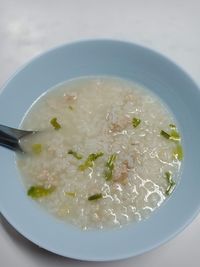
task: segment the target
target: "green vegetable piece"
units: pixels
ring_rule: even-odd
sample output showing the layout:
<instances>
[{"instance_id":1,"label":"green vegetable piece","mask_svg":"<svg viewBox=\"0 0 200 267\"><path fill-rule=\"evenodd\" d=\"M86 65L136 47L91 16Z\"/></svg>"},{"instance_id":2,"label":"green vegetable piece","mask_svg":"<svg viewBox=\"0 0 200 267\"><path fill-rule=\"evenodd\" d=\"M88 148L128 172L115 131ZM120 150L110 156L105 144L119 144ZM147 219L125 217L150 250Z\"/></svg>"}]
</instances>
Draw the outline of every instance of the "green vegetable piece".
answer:
<instances>
[{"instance_id":1,"label":"green vegetable piece","mask_svg":"<svg viewBox=\"0 0 200 267\"><path fill-rule=\"evenodd\" d=\"M113 169L114 167L114 163L116 159L117 155L116 154L112 154L109 158L106 164L106 166Z\"/></svg>"},{"instance_id":2,"label":"green vegetable piece","mask_svg":"<svg viewBox=\"0 0 200 267\"><path fill-rule=\"evenodd\" d=\"M88 158L90 161L94 161L100 157L104 155L104 153L102 152L97 152L99 153L94 153L90 154Z\"/></svg>"},{"instance_id":3,"label":"green vegetable piece","mask_svg":"<svg viewBox=\"0 0 200 267\"><path fill-rule=\"evenodd\" d=\"M177 132L176 127L175 125L171 124L169 125L171 129L172 129L170 133L164 132L166 131L161 130L160 135L161 135L167 139L169 139L175 141L180 141L181 137L180 139L180 134Z\"/></svg>"},{"instance_id":4,"label":"green vegetable piece","mask_svg":"<svg viewBox=\"0 0 200 267\"><path fill-rule=\"evenodd\" d=\"M174 157L180 161L184 159L183 158L184 155L182 146L179 144L177 144L176 148L175 148L173 153Z\"/></svg>"},{"instance_id":5,"label":"green vegetable piece","mask_svg":"<svg viewBox=\"0 0 200 267\"><path fill-rule=\"evenodd\" d=\"M132 124L135 129L141 122L142 121L138 118L135 118L135 116L132 120Z\"/></svg>"},{"instance_id":6,"label":"green vegetable piece","mask_svg":"<svg viewBox=\"0 0 200 267\"><path fill-rule=\"evenodd\" d=\"M170 135L166 132L162 130L161 129L160 135L167 139L170 139Z\"/></svg>"},{"instance_id":7,"label":"green vegetable piece","mask_svg":"<svg viewBox=\"0 0 200 267\"><path fill-rule=\"evenodd\" d=\"M105 172L105 177L107 181L111 180L112 178L114 166L114 162L115 162L117 156L116 154L112 154L109 158L106 164L107 170Z\"/></svg>"},{"instance_id":8,"label":"green vegetable piece","mask_svg":"<svg viewBox=\"0 0 200 267\"><path fill-rule=\"evenodd\" d=\"M168 196L172 193L176 186L176 183L173 179L170 172L166 172L165 175L166 178L168 183L168 186L165 192Z\"/></svg>"},{"instance_id":9,"label":"green vegetable piece","mask_svg":"<svg viewBox=\"0 0 200 267\"><path fill-rule=\"evenodd\" d=\"M170 172L166 172L165 174L167 181L169 184L172 183L172 177Z\"/></svg>"},{"instance_id":10,"label":"green vegetable piece","mask_svg":"<svg viewBox=\"0 0 200 267\"><path fill-rule=\"evenodd\" d=\"M83 156L72 150L69 150L68 153L69 154L73 155L75 158L79 160L83 158Z\"/></svg>"},{"instance_id":11,"label":"green vegetable piece","mask_svg":"<svg viewBox=\"0 0 200 267\"><path fill-rule=\"evenodd\" d=\"M103 197L102 193L99 193L92 195L88 197L89 202L90 201L97 200Z\"/></svg>"},{"instance_id":12,"label":"green vegetable piece","mask_svg":"<svg viewBox=\"0 0 200 267\"><path fill-rule=\"evenodd\" d=\"M174 190L176 186L176 183L174 182L170 184L167 189L165 193L167 193L165 194L169 196Z\"/></svg>"},{"instance_id":13,"label":"green vegetable piece","mask_svg":"<svg viewBox=\"0 0 200 267\"><path fill-rule=\"evenodd\" d=\"M172 130L170 133L170 138L168 138L174 141L180 141L180 135L176 130Z\"/></svg>"},{"instance_id":14,"label":"green vegetable piece","mask_svg":"<svg viewBox=\"0 0 200 267\"><path fill-rule=\"evenodd\" d=\"M99 152L97 153L93 153L89 155L85 162L78 167L79 170L83 171L90 167L93 167L94 163L94 161L98 159L100 157L104 155L104 153L103 152Z\"/></svg>"},{"instance_id":15,"label":"green vegetable piece","mask_svg":"<svg viewBox=\"0 0 200 267\"><path fill-rule=\"evenodd\" d=\"M93 161L88 161L86 160L84 164L79 165L78 169L81 171L83 171L90 167L93 167L93 163L94 165Z\"/></svg>"},{"instance_id":16,"label":"green vegetable piece","mask_svg":"<svg viewBox=\"0 0 200 267\"><path fill-rule=\"evenodd\" d=\"M109 169L105 171L105 175L106 181L108 181L112 180L113 171L110 169Z\"/></svg>"},{"instance_id":17,"label":"green vegetable piece","mask_svg":"<svg viewBox=\"0 0 200 267\"><path fill-rule=\"evenodd\" d=\"M172 129L170 133L164 132L166 131L161 130L160 135L161 135L167 139L169 139L175 142L176 142L176 147L173 152L173 156L177 159L181 161L183 158L183 150L181 144L179 143L181 139L180 135L176 129L176 126L173 124L169 124L169 127Z\"/></svg>"},{"instance_id":18,"label":"green vegetable piece","mask_svg":"<svg viewBox=\"0 0 200 267\"><path fill-rule=\"evenodd\" d=\"M59 130L61 127L61 126L58 122L56 117L54 118L52 118L50 122L52 126L53 126L55 130Z\"/></svg>"},{"instance_id":19,"label":"green vegetable piece","mask_svg":"<svg viewBox=\"0 0 200 267\"><path fill-rule=\"evenodd\" d=\"M42 151L42 145L40 144L33 144L32 147L32 152L37 155L39 155Z\"/></svg>"},{"instance_id":20,"label":"green vegetable piece","mask_svg":"<svg viewBox=\"0 0 200 267\"><path fill-rule=\"evenodd\" d=\"M71 105L67 107L70 108L68 109L73 110L73 107Z\"/></svg>"},{"instance_id":21,"label":"green vegetable piece","mask_svg":"<svg viewBox=\"0 0 200 267\"><path fill-rule=\"evenodd\" d=\"M65 192L65 195L73 197L77 196L76 195L76 193L74 192Z\"/></svg>"},{"instance_id":22,"label":"green vegetable piece","mask_svg":"<svg viewBox=\"0 0 200 267\"><path fill-rule=\"evenodd\" d=\"M173 124L169 124L169 127L172 129L176 129L176 125Z\"/></svg>"},{"instance_id":23,"label":"green vegetable piece","mask_svg":"<svg viewBox=\"0 0 200 267\"><path fill-rule=\"evenodd\" d=\"M42 186L31 186L28 191L27 194L29 196L35 199L43 197L48 195L52 193L55 189L55 187L45 188Z\"/></svg>"}]
</instances>

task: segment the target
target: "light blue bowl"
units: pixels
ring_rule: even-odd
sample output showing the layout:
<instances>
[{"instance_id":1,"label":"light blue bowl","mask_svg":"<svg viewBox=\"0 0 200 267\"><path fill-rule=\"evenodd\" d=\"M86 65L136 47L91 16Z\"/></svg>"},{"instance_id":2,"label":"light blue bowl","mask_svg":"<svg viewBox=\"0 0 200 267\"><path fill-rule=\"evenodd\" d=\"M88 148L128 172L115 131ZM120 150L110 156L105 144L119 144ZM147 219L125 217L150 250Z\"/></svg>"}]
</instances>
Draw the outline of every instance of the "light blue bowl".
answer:
<instances>
[{"instance_id":1,"label":"light blue bowl","mask_svg":"<svg viewBox=\"0 0 200 267\"><path fill-rule=\"evenodd\" d=\"M192 221L199 211L200 205L200 180L199 176L200 172L199 156L200 146L199 138L200 128L199 120L200 108L200 92L196 84L178 66L159 54L143 47L129 43L107 40L96 40L74 43L56 48L40 56L33 60L14 75L10 81L6 84L0 98L0 124L18 127L23 116L35 99L49 88L69 79L81 76L96 75L106 75L119 76L126 79L133 80L147 87L160 97L169 107L174 114L179 124L183 138L185 156L181 181L171 198L148 219L135 225L130 224L120 229L91 231L82 231L53 217L39 207L37 203L28 198L15 164L14 154L0 147L1 176L0 195L0 211L15 229L34 243L48 250L63 256L84 260L104 261L122 259L137 255L153 249L173 237Z\"/></svg>"}]
</instances>

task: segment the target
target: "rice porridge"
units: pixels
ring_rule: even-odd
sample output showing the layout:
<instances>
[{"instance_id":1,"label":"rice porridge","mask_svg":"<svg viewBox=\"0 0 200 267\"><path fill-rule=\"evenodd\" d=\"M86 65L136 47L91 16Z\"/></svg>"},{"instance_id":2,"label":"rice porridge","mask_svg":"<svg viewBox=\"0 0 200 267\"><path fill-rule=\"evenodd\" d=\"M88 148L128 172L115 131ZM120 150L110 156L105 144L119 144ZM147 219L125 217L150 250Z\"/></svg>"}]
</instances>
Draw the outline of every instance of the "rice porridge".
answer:
<instances>
[{"instance_id":1,"label":"rice porridge","mask_svg":"<svg viewBox=\"0 0 200 267\"><path fill-rule=\"evenodd\" d=\"M117 78L101 77L94 77L90 78L81 78L67 82L42 95L32 106L23 121L21 128L29 130L38 130L42 132L23 139L21 146L27 151L26 155L17 155L17 163L23 178L24 184L27 190L27 195L37 201L48 211L58 217L83 229L100 228L120 226L147 218L156 208L160 206L173 191L179 180L179 172L183 154L180 135L172 115L158 98L147 90L134 83Z\"/></svg>"}]
</instances>

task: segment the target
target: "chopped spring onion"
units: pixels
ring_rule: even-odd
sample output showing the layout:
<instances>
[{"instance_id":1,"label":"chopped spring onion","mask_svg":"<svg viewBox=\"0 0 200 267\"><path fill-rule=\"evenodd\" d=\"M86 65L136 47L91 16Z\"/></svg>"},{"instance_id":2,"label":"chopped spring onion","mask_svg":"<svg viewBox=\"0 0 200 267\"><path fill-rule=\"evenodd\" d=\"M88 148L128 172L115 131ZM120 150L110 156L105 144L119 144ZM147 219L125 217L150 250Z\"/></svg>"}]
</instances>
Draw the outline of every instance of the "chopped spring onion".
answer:
<instances>
[{"instance_id":1,"label":"chopped spring onion","mask_svg":"<svg viewBox=\"0 0 200 267\"><path fill-rule=\"evenodd\" d=\"M175 182L170 184L169 185L165 193L167 193L165 194L169 196L174 190L176 186L176 183Z\"/></svg>"},{"instance_id":2,"label":"chopped spring onion","mask_svg":"<svg viewBox=\"0 0 200 267\"><path fill-rule=\"evenodd\" d=\"M71 105L67 107L70 108L68 109L73 110L73 107Z\"/></svg>"},{"instance_id":3,"label":"chopped spring onion","mask_svg":"<svg viewBox=\"0 0 200 267\"><path fill-rule=\"evenodd\" d=\"M76 195L76 193L74 192L65 192L64 194L68 196L75 197Z\"/></svg>"},{"instance_id":4,"label":"chopped spring onion","mask_svg":"<svg viewBox=\"0 0 200 267\"><path fill-rule=\"evenodd\" d=\"M50 122L52 126L53 126L55 130L59 130L61 127L61 126L58 122L56 117L54 118L52 118Z\"/></svg>"},{"instance_id":5,"label":"chopped spring onion","mask_svg":"<svg viewBox=\"0 0 200 267\"><path fill-rule=\"evenodd\" d=\"M132 120L132 124L135 129L141 122L141 120L137 118L134 117Z\"/></svg>"},{"instance_id":6,"label":"chopped spring onion","mask_svg":"<svg viewBox=\"0 0 200 267\"><path fill-rule=\"evenodd\" d=\"M166 178L168 183L168 186L165 192L168 196L172 193L176 186L176 184L172 177L170 172L166 172L165 175Z\"/></svg>"},{"instance_id":7,"label":"chopped spring onion","mask_svg":"<svg viewBox=\"0 0 200 267\"><path fill-rule=\"evenodd\" d=\"M175 148L173 153L174 157L180 161L183 159L183 150L181 145L179 144L177 144L176 148Z\"/></svg>"},{"instance_id":8,"label":"chopped spring onion","mask_svg":"<svg viewBox=\"0 0 200 267\"><path fill-rule=\"evenodd\" d=\"M97 153L93 153L89 155L89 159L92 161L94 161L98 158L104 155L104 153L103 152L99 152Z\"/></svg>"},{"instance_id":9,"label":"chopped spring onion","mask_svg":"<svg viewBox=\"0 0 200 267\"><path fill-rule=\"evenodd\" d=\"M172 183L172 177L170 172L165 172L165 176L167 180L167 181L169 184Z\"/></svg>"},{"instance_id":10,"label":"chopped spring onion","mask_svg":"<svg viewBox=\"0 0 200 267\"><path fill-rule=\"evenodd\" d=\"M173 124L169 124L169 127L172 129L176 129L176 125Z\"/></svg>"},{"instance_id":11,"label":"chopped spring onion","mask_svg":"<svg viewBox=\"0 0 200 267\"><path fill-rule=\"evenodd\" d=\"M110 168L113 167L114 167L114 163L116 159L117 155L116 154L112 154L109 158L107 164L106 162L106 166Z\"/></svg>"},{"instance_id":12,"label":"chopped spring onion","mask_svg":"<svg viewBox=\"0 0 200 267\"><path fill-rule=\"evenodd\" d=\"M90 201L99 199L103 197L102 194L103 193L98 193L93 195L92 195L88 197L89 202Z\"/></svg>"},{"instance_id":13,"label":"chopped spring onion","mask_svg":"<svg viewBox=\"0 0 200 267\"><path fill-rule=\"evenodd\" d=\"M180 141L180 135L177 131L173 129L170 133L164 132L166 131L161 130L160 135L167 139L169 139L175 141Z\"/></svg>"},{"instance_id":14,"label":"chopped spring onion","mask_svg":"<svg viewBox=\"0 0 200 267\"><path fill-rule=\"evenodd\" d=\"M170 139L170 135L166 132L162 130L161 129L160 135L167 139Z\"/></svg>"},{"instance_id":15,"label":"chopped spring onion","mask_svg":"<svg viewBox=\"0 0 200 267\"><path fill-rule=\"evenodd\" d=\"M52 193L55 189L55 187L46 188L42 186L31 186L28 191L27 194L29 196L36 199L39 198L46 196Z\"/></svg>"},{"instance_id":16,"label":"chopped spring onion","mask_svg":"<svg viewBox=\"0 0 200 267\"><path fill-rule=\"evenodd\" d=\"M107 181L111 180L113 175L114 163L116 159L117 155L116 154L112 154L109 158L106 164L107 170L105 172L105 177Z\"/></svg>"},{"instance_id":17,"label":"chopped spring onion","mask_svg":"<svg viewBox=\"0 0 200 267\"><path fill-rule=\"evenodd\" d=\"M176 147L173 152L173 156L180 161L183 159L183 151L182 147L180 143L181 138L180 135L176 129L176 126L173 124L169 124L169 126L171 129L170 133L164 132L166 131L161 130L160 135L161 135L165 138L173 141L176 142Z\"/></svg>"},{"instance_id":18,"label":"chopped spring onion","mask_svg":"<svg viewBox=\"0 0 200 267\"><path fill-rule=\"evenodd\" d=\"M99 153L94 153L90 154L84 163L80 165L78 169L82 171L86 170L88 168L93 166L94 165L94 161L98 159L100 157L104 155L104 153L102 152L97 152Z\"/></svg>"},{"instance_id":19,"label":"chopped spring onion","mask_svg":"<svg viewBox=\"0 0 200 267\"><path fill-rule=\"evenodd\" d=\"M173 129L170 133L170 139L176 141L180 141L180 135L177 131Z\"/></svg>"},{"instance_id":20,"label":"chopped spring onion","mask_svg":"<svg viewBox=\"0 0 200 267\"><path fill-rule=\"evenodd\" d=\"M75 158L79 160L83 158L83 156L72 150L69 150L68 153L69 154L73 155Z\"/></svg>"},{"instance_id":21,"label":"chopped spring onion","mask_svg":"<svg viewBox=\"0 0 200 267\"><path fill-rule=\"evenodd\" d=\"M32 152L37 155L41 153L42 151L42 145L40 144L33 144L32 147Z\"/></svg>"},{"instance_id":22,"label":"chopped spring onion","mask_svg":"<svg viewBox=\"0 0 200 267\"><path fill-rule=\"evenodd\" d=\"M107 181L111 180L113 175L113 171L110 167L109 169L105 171L105 177Z\"/></svg>"}]
</instances>

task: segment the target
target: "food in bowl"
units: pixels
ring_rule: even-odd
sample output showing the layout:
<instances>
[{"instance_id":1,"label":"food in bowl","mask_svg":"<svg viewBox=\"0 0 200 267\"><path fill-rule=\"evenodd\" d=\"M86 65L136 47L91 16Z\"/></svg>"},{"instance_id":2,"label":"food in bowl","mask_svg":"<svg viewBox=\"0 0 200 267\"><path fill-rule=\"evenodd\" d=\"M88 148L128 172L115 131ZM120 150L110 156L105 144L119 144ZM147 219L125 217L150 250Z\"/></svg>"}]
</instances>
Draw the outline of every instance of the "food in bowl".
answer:
<instances>
[{"instance_id":1,"label":"food in bowl","mask_svg":"<svg viewBox=\"0 0 200 267\"><path fill-rule=\"evenodd\" d=\"M149 217L153 211L163 203L172 193L179 181L181 162L183 155L181 143L181 137L174 118L171 113L161 100L147 89L135 83L114 77L89 77L72 80L57 86L43 95L33 104L23 120L21 127L27 130L38 130L42 133L23 139L21 144L24 150L29 152L25 155L17 155L18 166L21 172L28 196L36 200L48 211L58 217L83 229L101 228L122 226L130 222L136 222Z\"/></svg>"}]
</instances>

